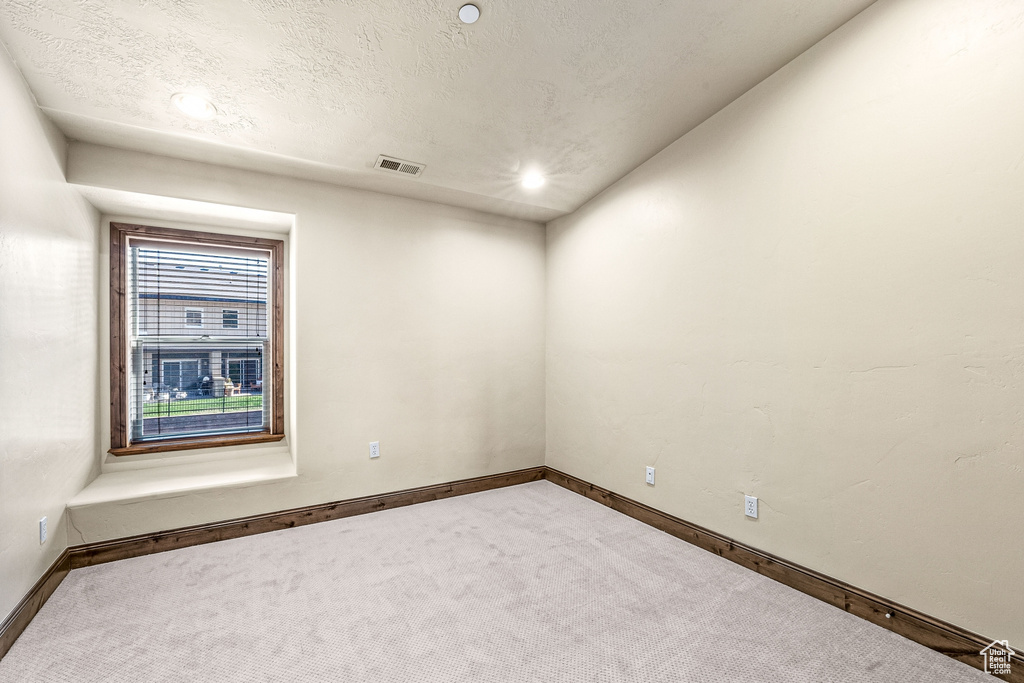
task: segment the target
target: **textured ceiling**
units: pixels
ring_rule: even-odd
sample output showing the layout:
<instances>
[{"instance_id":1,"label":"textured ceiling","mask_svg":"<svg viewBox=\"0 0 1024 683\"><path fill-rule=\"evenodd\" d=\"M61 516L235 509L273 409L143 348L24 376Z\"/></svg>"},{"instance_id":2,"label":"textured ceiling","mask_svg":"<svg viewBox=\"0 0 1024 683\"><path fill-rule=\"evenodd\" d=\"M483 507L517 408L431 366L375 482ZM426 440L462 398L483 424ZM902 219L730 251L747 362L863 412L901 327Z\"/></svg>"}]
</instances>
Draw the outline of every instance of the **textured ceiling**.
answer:
<instances>
[{"instance_id":1,"label":"textured ceiling","mask_svg":"<svg viewBox=\"0 0 1024 683\"><path fill-rule=\"evenodd\" d=\"M873 0L687 0L636 2L625 0L480 0L481 20L466 26L457 20L458 0L5 0L0 3L0 35L45 111L71 138L423 197L542 220L573 210L859 12ZM207 94L221 112L213 121L192 121L177 113L169 98L180 90ZM397 178L371 168L381 153L427 164L420 179ZM519 174L532 166L547 174L549 183L531 192L518 186Z\"/></svg>"}]
</instances>

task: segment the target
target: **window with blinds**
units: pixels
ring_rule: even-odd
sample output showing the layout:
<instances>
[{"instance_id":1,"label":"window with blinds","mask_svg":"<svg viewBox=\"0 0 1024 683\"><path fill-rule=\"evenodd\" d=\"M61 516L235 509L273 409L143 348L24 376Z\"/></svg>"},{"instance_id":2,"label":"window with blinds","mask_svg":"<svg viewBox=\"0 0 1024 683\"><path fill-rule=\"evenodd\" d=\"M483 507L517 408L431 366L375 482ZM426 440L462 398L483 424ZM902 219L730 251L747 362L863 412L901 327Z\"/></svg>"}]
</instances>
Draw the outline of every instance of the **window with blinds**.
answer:
<instances>
[{"instance_id":1,"label":"window with blinds","mask_svg":"<svg viewBox=\"0 0 1024 683\"><path fill-rule=\"evenodd\" d=\"M282 241L111 223L111 452L118 455L281 439L283 435L282 329L281 320L282 298L280 272Z\"/></svg>"},{"instance_id":2,"label":"window with blinds","mask_svg":"<svg viewBox=\"0 0 1024 683\"><path fill-rule=\"evenodd\" d=\"M212 434L262 432L269 421L269 401L264 400L264 368L271 340L268 334L268 280L270 253L266 251L130 238L128 242L127 273L130 338L130 433L132 442Z\"/></svg>"}]
</instances>

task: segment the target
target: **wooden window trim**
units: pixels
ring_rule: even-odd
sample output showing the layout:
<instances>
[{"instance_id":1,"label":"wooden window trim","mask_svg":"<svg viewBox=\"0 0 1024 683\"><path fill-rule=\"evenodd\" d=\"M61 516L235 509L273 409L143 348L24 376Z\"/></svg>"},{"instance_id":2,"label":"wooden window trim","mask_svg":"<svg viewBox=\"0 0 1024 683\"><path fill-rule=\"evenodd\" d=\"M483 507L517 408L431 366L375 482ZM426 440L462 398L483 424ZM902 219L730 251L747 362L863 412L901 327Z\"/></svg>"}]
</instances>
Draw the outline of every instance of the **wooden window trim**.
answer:
<instances>
[{"instance_id":1,"label":"wooden window trim","mask_svg":"<svg viewBox=\"0 0 1024 683\"><path fill-rule=\"evenodd\" d=\"M111 222L110 227L110 411L111 446L108 452L116 456L278 441L284 438L283 325L283 256L284 244L281 240ZM270 420L264 432L203 436L130 444L128 426L128 393L126 247L129 238L141 236L202 244L223 245L263 249L271 252L269 284L270 309L272 317L271 342L272 356L269 360L272 385Z\"/></svg>"}]
</instances>

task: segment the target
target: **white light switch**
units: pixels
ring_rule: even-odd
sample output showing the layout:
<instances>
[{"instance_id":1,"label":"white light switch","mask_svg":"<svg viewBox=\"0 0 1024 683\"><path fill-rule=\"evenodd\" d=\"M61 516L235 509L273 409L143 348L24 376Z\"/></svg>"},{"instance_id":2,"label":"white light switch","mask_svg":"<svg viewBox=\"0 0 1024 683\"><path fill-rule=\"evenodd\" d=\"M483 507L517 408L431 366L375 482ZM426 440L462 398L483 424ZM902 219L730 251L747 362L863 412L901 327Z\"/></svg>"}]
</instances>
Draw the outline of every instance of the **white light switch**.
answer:
<instances>
[{"instance_id":1,"label":"white light switch","mask_svg":"<svg viewBox=\"0 0 1024 683\"><path fill-rule=\"evenodd\" d=\"M370 446L370 458L377 458L380 456L380 452L379 441L375 441L370 443L369 448Z\"/></svg>"},{"instance_id":2,"label":"white light switch","mask_svg":"<svg viewBox=\"0 0 1024 683\"><path fill-rule=\"evenodd\" d=\"M655 468L651 466L646 466L646 483L649 485L654 486L655 482Z\"/></svg>"}]
</instances>

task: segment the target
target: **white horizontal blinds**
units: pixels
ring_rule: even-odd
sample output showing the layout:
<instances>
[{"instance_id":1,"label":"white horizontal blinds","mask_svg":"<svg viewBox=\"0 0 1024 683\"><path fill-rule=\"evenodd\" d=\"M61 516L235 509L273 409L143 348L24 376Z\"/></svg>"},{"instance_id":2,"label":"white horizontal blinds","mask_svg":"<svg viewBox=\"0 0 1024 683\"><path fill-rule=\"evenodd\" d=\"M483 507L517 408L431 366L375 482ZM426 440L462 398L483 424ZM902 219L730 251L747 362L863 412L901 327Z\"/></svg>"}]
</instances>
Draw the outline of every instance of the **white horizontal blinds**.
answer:
<instances>
[{"instance_id":1,"label":"white horizontal blinds","mask_svg":"<svg viewBox=\"0 0 1024 683\"><path fill-rule=\"evenodd\" d=\"M238 250L237 254L227 249L218 249L219 253L202 252L187 245L146 241L130 241L130 265L135 267L134 275L137 333L141 337L196 336L199 329L201 335L249 338L267 338L268 253L251 250Z\"/></svg>"},{"instance_id":2,"label":"white horizontal blinds","mask_svg":"<svg viewBox=\"0 0 1024 683\"><path fill-rule=\"evenodd\" d=\"M128 288L130 355L129 391L131 442L177 437L263 431L269 423L270 386L264 383L265 360L271 358L268 310L270 254L264 251L138 239L128 241Z\"/></svg>"}]
</instances>

